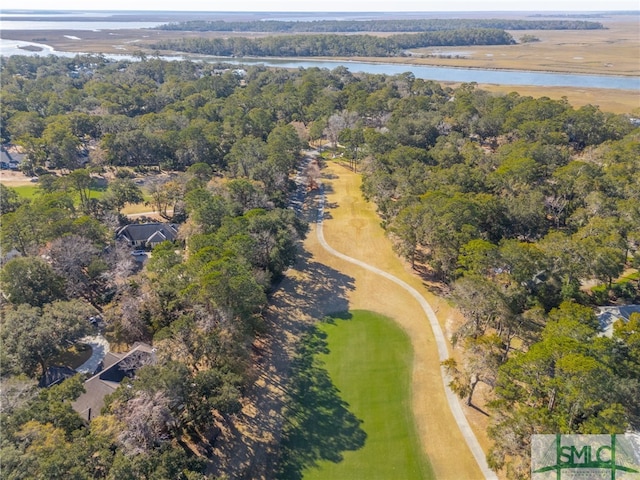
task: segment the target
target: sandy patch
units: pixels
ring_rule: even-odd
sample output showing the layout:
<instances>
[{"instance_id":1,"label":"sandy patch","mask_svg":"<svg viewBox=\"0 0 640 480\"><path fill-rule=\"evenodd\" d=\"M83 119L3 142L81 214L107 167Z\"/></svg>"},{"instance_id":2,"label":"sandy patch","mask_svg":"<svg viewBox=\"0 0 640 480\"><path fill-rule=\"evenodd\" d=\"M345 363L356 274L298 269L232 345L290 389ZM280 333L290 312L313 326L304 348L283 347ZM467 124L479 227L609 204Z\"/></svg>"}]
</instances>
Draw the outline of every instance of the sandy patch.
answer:
<instances>
[{"instance_id":1,"label":"sandy patch","mask_svg":"<svg viewBox=\"0 0 640 480\"><path fill-rule=\"evenodd\" d=\"M0 182L6 185L11 187L34 184L30 180L31 177L27 177L21 172L6 170L0 170Z\"/></svg>"}]
</instances>

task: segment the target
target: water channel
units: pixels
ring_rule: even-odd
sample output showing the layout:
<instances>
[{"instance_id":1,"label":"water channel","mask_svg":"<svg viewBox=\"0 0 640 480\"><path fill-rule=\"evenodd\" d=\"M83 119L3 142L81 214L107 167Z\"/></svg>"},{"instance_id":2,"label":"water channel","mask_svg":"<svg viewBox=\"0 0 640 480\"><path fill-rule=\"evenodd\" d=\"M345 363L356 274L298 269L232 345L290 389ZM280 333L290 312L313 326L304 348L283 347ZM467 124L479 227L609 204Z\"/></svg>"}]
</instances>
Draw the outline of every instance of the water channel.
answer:
<instances>
[{"instance_id":1,"label":"water channel","mask_svg":"<svg viewBox=\"0 0 640 480\"><path fill-rule=\"evenodd\" d=\"M348 68L352 72L393 75L410 72L417 78L448 82L475 82L483 84L518 85L549 86L636 90L640 90L640 77L605 76L509 70L487 70L483 69L422 66L403 64L375 63L322 60L264 59L254 59L246 58L238 59L218 58L218 61L223 61L228 63L250 65L261 64L268 66L287 68L325 68L331 70L341 66ZM214 57L209 57L207 61L213 61Z\"/></svg>"},{"instance_id":2,"label":"water channel","mask_svg":"<svg viewBox=\"0 0 640 480\"><path fill-rule=\"evenodd\" d=\"M234 58L193 55L162 57L168 60L188 59L209 62L222 62L237 65L254 65L259 64L271 67L294 68L320 68L332 70L343 65L352 72L393 75L411 72L416 78L446 82L475 82L480 84L521 85L557 87L594 88L624 90L640 90L640 77L574 74L510 70L493 70L470 68L459 68L400 64L329 60L299 60L292 58L281 59L273 58ZM0 56L21 55L58 55L72 58L76 53L55 51L51 46L5 39L0 41ZM51 22L77 31L75 39L81 41L83 28L89 30L104 28L105 24L98 22ZM3 21L0 27L5 30L10 23L20 24L27 29L35 27L28 22L11 22ZM140 28L141 25L134 22L118 22L118 28ZM132 56L127 55L108 54L106 58L131 60ZM42 49L34 52L19 48L29 45L36 45ZM43 27L46 22L32 22Z\"/></svg>"}]
</instances>

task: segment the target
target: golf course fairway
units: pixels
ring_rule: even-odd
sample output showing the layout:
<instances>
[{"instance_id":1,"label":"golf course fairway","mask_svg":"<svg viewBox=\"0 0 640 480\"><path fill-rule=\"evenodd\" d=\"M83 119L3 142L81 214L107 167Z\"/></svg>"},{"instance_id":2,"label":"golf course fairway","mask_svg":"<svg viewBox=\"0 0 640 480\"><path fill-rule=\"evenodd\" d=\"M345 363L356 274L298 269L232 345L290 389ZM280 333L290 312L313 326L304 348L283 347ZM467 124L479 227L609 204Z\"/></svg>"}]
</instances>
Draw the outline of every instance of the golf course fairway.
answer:
<instances>
[{"instance_id":1,"label":"golf course fairway","mask_svg":"<svg viewBox=\"0 0 640 480\"><path fill-rule=\"evenodd\" d=\"M353 451L344 451L342 460L337 462L322 460L315 466L304 470L304 480L335 479L346 480L351 479L418 480L434 478L428 462L421 449L411 409L411 374L413 355L410 340L404 331L391 320L381 315L367 311L358 310L331 318L331 322L321 323L318 328L321 333L325 333L326 353L317 354L317 358L328 373L347 409L361 422L360 427L366 435L363 446Z\"/></svg>"}]
</instances>

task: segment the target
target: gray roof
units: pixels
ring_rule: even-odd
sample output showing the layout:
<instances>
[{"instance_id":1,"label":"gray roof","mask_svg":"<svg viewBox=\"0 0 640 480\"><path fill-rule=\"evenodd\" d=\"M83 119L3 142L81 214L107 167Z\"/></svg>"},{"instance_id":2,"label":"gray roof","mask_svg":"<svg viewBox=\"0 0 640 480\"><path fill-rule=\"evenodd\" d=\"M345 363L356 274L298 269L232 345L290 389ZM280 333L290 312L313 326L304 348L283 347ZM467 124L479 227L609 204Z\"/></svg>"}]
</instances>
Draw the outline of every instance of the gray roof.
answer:
<instances>
[{"instance_id":1,"label":"gray roof","mask_svg":"<svg viewBox=\"0 0 640 480\"><path fill-rule=\"evenodd\" d=\"M102 361L103 365L103 369L106 369L110 367L119 361L120 361L123 355L119 355L112 352L108 352L105 356Z\"/></svg>"},{"instance_id":2,"label":"gray roof","mask_svg":"<svg viewBox=\"0 0 640 480\"><path fill-rule=\"evenodd\" d=\"M24 154L19 153L15 151L15 147L11 149L12 151L7 150L5 147L0 147L0 161L4 162L8 164L11 163L16 163L18 164L22 162L25 156Z\"/></svg>"},{"instance_id":3,"label":"gray roof","mask_svg":"<svg viewBox=\"0 0 640 480\"><path fill-rule=\"evenodd\" d=\"M164 241L174 241L177 237L178 225L167 223L146 223L142 224L133 224L127 225L119 229L116 233L116 238L125 238L131 243L145 242L154 243L158 243Z\"/></svg>"},{"instance_id":4,"label":"gray roof","mask_svg":"<svg viewBox=\"0 0 640 480\"><path fill-rule=\"evenodd\" d=\"M1 149L0 150L0 161L3 163L9 164L11 160L11 158L9 154L3 148Z\"/></svg>"},{"instance_id":5,"label":"gray roof","mask_svg":"<svg viewBox=\"0 0 640 480\"><path fill-rule=\"evenodd\" d=\"M157 231L151 235L147 240L147 243L151 244L156 243L161 243L168 240L171 241L173 240L166 237L168 236L162 231Z\"/></svg>"},{"instance_id":6,"label":"gray roof","mask_svg":"<svg viewBox=\"0 0 640 480\"><path fill-rule=\"evenodd\" d=\"M105 356L104 363L106 367L103 371L90 378L84 383L85 393L81 394L71 405L85 420L89 421L99 415L104 405L104 398L115 391L125 377L132 378L137 368L135 365L127 365L126 359L132 359L137 356L146 363L155 362L155 358L154 349L149 345L142 343L137 343L131 350L124 355L120 356L110 353Z\"/></svg>"},{"instance_id":7,"label":"gray roof","mask_svg":"<svg viewBox=\"0 0 640 480\"><path fill-rule=\"evenodd\" d=\"M39 381L38 386L42 388L49 387L56 385L60 383L66 379L72 377L78 373L74 370L65 366L51 366L47 368L44 374Z\"/></svg>"},{"instance_id":8,"label":"gray roof","mask_svg":"<svg viewBox=\"0 0 640 480\"><path fill-rule=\"evenodd\" d=\"M605 336L611 337L613 333L613 325L617 320L621 319L626 322L632 313L640 313L640 305L625 305L623 306L614 306L598 307L597 317L601 327Z\"/></svg>"}]
</instances>

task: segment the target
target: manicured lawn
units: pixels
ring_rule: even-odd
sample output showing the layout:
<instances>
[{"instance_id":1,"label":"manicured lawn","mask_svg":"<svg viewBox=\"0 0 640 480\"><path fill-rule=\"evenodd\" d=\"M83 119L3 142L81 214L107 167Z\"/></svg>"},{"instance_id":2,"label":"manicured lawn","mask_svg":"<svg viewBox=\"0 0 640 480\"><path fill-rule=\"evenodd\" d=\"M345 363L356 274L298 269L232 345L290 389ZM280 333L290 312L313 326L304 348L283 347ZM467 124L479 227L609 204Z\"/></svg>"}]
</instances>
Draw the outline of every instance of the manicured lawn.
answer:
<instances>
[{"instance_id":1,"label":"manicured lawn","mask_svg":"<svg viewBox=\"0 0 640 480\"><path fill-rule=\"evenodd\" d=\"M339 394L350 412L361 421L360 427L366 434L364 445L355 451L342 451L343 460L336 462L321 459L316 467L307 468L303 471L305 480L328 479L346 480L353 479L408 480L433 478L428 461L422 451L414 424L411 408L411 386L412 350L409 338L394 322L383 316L367 311L353 311L347 319L335 318L333 323L324 323L318 329L326 334L328 353L318 354Z\"/></svg>"},{"instance_id":2,"label":"manicured lawn","mask_svg":"<svg viewBox=\"0 0 640 480\"><path fill-rule=\"evenodd\" d=\"M144 201L140 203L132 205L128 204L123 208L122 212L124 215L151 211L154 208L148 204L152 197L142 188ZM9 187L16 191L21 198L32 199L39 193L38 183L35 183L31 185L25 185L13 187ZM105 189L91 189L89 193L90 198L100 199L104 195ZM78 200L77 195L73 195L77 202Z\"/></svg>"},{"instance_id":3,"label":"manicured lawn","mask_svg":"<svg viewBox=\"0 0 640 480\"><path fill-rule=\"evenodd\" d=\"M9 187L17 192L20 197L29 199L33 198L38 191L38 187L34 184L35 185L24 185L13 187Z\"/></svg>"},{"instance_id":4,"label":"manicured lawn","mask_svg":"<svg viewBox=\"0 0 640 480\"><path fill-rule=\"evenodd\" d=\"M33 185L24 185L13 187L9 187L17 192L20 197L30 199L34 198L39 192L38 184L34 183ZM104 194L104 189L90 189L89 194L90 198L95 198L100 199ZM75 194L74 198L78 196Z\"/></svg>"}]
</instances>

